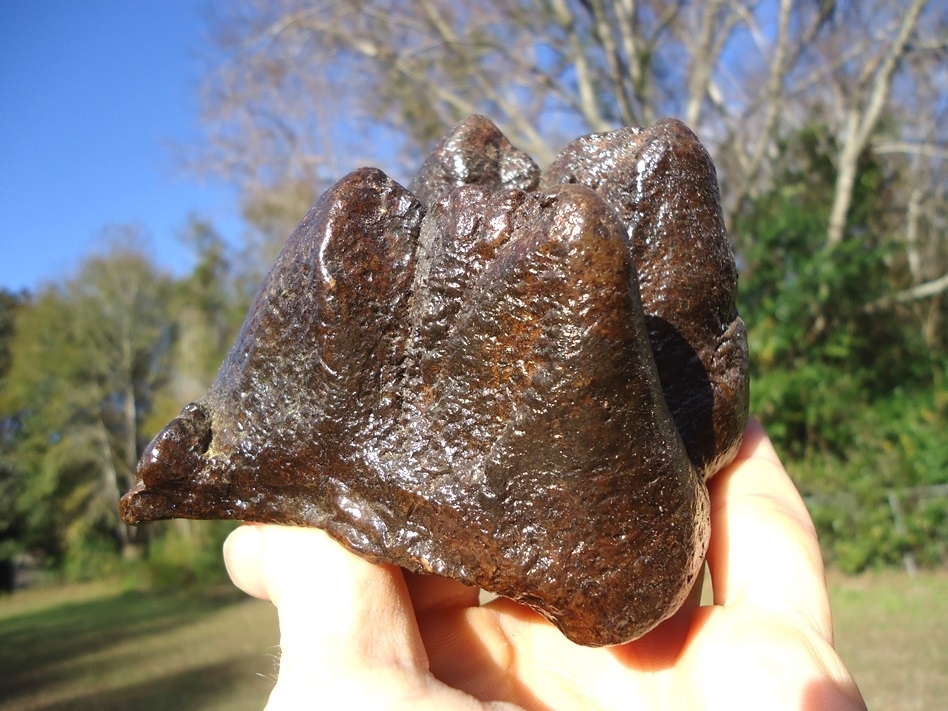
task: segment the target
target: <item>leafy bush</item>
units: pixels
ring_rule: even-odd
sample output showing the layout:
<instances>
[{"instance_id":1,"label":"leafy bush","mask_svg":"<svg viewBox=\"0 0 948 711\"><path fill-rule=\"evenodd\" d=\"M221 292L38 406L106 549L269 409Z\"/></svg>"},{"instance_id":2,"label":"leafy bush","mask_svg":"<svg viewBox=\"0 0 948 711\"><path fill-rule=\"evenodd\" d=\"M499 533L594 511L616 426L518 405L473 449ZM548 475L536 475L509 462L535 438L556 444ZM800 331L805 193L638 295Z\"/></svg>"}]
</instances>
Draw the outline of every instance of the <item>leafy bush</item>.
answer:
<instances>
[{"instance_id":1,"label":"leafy bush","mask_svg":"<svg viewBox=\"0 0 948 711\"><path fill-rule=\"evenodd\" d=\"M65 580L71 582L82 582L118 576L122 571L122 561L114 543L101 537L92 537L72 543L66 548L62 556L61 571Z\"/></svg>"},{"instance_id":2,"label":"leafy bush","mask_svg":"<svg viewBox=\"0 0 948 711\"><path fill-rule=\"evenodd\" d=\"M787 170L774 181L774 187L752 202L738 219L734 231L742 263L740 308L748 327L751 377L751 411L763 421L810 508L828 561L849 572L902 563L908 555L921 565L945 562L948 528L945 497L938 486L948 483L948 392L944 386L948 357L935 339L926 339L910 309L889 299L897 287L898 239L893 237L885 192L890 188L875 156L863 155L843 242L829 246L825 232L837 173L825 146L832 133L812 125L786 138Z\"/></svg>"},{"instance_id":3,"label":"leafy bush","mask_svg":"<svg viewBox=\"0 0 948 711\"><path fill-rule=\"evenodd\" d=\"M220 583L228 579L221 552L224 538L239 525L233 522L211 521L175 521L167 525L165 534L154 539L150 544L143 564L150 586L162 589L171 589Z\"/></svg>"},{"instance_id":4,"label":"leafy bush","mask_svg":"<svg viewBox=\"0 0 948 711\"><path fill-rule=\"evenodd\" d=\"M814 454L803 460L789 460L788 469L806 499L818 531L825 558L847 572L858 572L871 567L903 565L906 556L911 556L921 566L948 564L948 442L944 435L948 422L940 397L935 393L900 394L872 405L853 408L849 425L854 433L852 444L844 458L833 454Z\"/></svg>"}]
</instances>

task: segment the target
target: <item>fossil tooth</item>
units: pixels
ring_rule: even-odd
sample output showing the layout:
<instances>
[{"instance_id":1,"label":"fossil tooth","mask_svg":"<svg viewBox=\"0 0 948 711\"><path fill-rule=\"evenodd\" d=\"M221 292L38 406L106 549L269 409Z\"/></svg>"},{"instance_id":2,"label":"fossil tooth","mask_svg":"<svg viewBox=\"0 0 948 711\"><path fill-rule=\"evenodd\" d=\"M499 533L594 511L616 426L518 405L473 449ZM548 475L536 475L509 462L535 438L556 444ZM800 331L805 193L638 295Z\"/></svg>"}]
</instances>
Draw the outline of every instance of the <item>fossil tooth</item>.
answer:
<instances>
[{"instance_id":1,"label":"fossil tooth","mask_svg":"<svg viewBox=\"0 0 948 711\"><path fill-rule=\"evenodd\" d=\"M692 131L679 121L666 119L647 129L628 128L579 138L566 148L544 173L540 184L546 189L558 183L581 183L594 189L616 208L630 235L645 315L666 398L692 460L707 478L735 458L747 419L749 391L746 332L736 308L737 272L721 211L716 172L709 155Z\"/></svg>"},{"instance_id":2,"label":"fossil tooth","mask_svg":"<svg viewBox=\"0 0 948 711\"><path fill-rule=\"evenodd\" d=\"M424 166L410 193L377 170L363 169L343 178L321 198L296 229L258 293L240 335L206 396L189 406L159 434L141 458L136 485L122 500L121 515L130 523L167 518L226 518L320 527L366 559L455 578L531 605L577 643L599 646L636 639L675 612L687 595L703 562L710 531L706 477L732 456L740 435L731 433L746 406L746 342L732 302L737 278L722 227L711 163L688 130L671 122L643 132L605 134L575 141L542 176L486 119L473 117L449 134Z\"/></svg>"},{"instance_id":3,"label":"fossil tooth","mask_svg":"<svg viewBox=\"0 0 948 711\"><path fill-rule=\"evenodd\" d=\"M518 188L522 190L532 190L536 188L540 178L539 170L530 156L515 148L498 128L486 117L473 115L453 127L426 160L409 189L426 205L430 205L455 188L464 185L483 185L494 188Z\"/></svg>"},{"instance_id":4,"label":"fossil tooth","mask_svg":"<svg viewBox=\"0 0 948 711\"><path fill-rule=\"evenodd\" d=\"M321 526L326 519L324 498L329 490L326 472L351 471L344 462L354 456L364 438L393 425L397 408L397 390L408 333L408 299L414 268L414 249L424 210L419 201L380 171L364 168L340 180L305 216L260 288L239 335L209 391L199 403L190 405L151 444L139 464L139 475L176 482L167 489L137 486L123 501L122 516L132 522L165 518L231 518ZM173 433L194 428L188 423L198 411L209 421L213 437L197 465L186 472L190 482L181 483L181 473L156 473L195 461L190 440ZM179 454L173 445L183 443L187 453Z\"/></svg>"}]
</instances>

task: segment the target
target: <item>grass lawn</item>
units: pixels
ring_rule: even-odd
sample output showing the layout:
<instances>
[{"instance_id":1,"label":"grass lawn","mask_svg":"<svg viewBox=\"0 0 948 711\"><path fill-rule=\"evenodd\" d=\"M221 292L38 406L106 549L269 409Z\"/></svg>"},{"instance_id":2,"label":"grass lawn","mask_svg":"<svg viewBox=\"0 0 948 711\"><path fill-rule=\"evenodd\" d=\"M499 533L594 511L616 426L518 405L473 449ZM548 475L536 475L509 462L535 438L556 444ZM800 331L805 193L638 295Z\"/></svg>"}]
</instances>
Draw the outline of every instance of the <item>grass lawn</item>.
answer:
<instances>
[{"instance_id":1,"label":"grass lawn","mask_svg":"<svg viewBox=\"0 0 948 711\"><path fill-rule=\"evenodd\" d=\"M125 592L110 583L24 591L0 599L0 708L4 711L131 710L262 710L272 686L278 637L275 611L269 603L254 601L232 588L189 594Z\"/></svg>"},{"instance_id":2,"label":"grass lawn","mask_svg":"<svg viewBox=\"0 0 948 711\"><path fill-rule=\"evenodd\" d=\"M116 585L103 583L24 591L0 599L0 708L4 711L65 711L71 709L211 710L262 710L273 682L278 637L275 612L270 604L254 601L227 587L209 592L185 594L123 592ZM903 711L945 708L948 697L948 573L924 573L912 580L897 571L850 578L832 574L829 580L839 649L873 711Z\"/></svg>"},{"instance_id":3,"label":"grass lawn","mask_svg":"<svg viewBox=\"0 0 948 711\"><path fill-rule=\"evenodd\" d=\"M923 573L911 579L903 572L889 571L852 577L832 574L829 579L837 649L856 679L871 711L925 711L948 708L948 572Z\"/></svg>"}]
</instances>

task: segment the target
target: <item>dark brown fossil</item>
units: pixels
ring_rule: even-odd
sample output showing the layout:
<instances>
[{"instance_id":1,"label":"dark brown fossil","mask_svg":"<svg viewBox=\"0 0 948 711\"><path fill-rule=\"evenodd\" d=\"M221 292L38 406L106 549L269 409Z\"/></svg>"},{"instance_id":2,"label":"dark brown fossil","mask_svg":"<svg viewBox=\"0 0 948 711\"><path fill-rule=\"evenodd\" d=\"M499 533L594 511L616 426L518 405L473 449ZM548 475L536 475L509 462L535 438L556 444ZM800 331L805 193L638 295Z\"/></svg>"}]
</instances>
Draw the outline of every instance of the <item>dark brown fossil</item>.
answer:
<instances>
[{"instance_id":1,"label":"dark brown fossil","mask_svg":"<svg viewBox=\"0 0 948 711\"><path fill-rule=\"evenodd\" d=\"M740 444L748 409L747 349L745 329L736 309L737 273L721 211L715 168L695 135L681 122L664 119L648 130L629 128L581 137L568 146L544 174L540 189L548 189L557 183L579 183L597 190L617 211L630 236L645 318L665 397L692 461L707 478L733 459Z\"/></svg>"},{"instance_id":2,"label":"dark brown fossil","mask_svg":"<svg viewBox=\"0 0 948 711\"><path fill-rule=\"evenodd\" d=\"M355 171L328 190L295 231L262 286L234 346L205 398L187 406L150 444L139 463L137 484L121 501L122 518L131 523L167 518L224 518L319 527L368 559L453 578L526 603L554 622L571 640L591 646L616 644L639 637L678 609L702 566L710 530L706 478L734 457L747 414L746 336L734 305L736 271L721 219L713 165L693 134L679 122L664 121L647 130L628 129L578 139L543 174L487 120L474 116L452 130L426 162L409 192L374 168Z\"/></svg>"}]
</instances>

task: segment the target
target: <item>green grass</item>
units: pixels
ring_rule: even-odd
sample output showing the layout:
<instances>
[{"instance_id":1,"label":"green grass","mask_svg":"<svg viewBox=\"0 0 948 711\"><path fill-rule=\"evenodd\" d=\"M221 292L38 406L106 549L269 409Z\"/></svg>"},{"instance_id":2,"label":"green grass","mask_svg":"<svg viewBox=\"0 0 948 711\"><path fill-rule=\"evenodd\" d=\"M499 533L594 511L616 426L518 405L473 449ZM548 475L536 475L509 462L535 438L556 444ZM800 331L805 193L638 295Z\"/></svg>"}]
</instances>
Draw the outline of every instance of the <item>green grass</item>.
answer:
<instances>
[{"instance_id":1,"label":"green grass","mask_svg":"<svg viewBox=\"0 0 948 711\"><path fill-rule=\"evenodd\" d=\"M270 604L252 600L232 589L186 594L123 592L114 585L96 584L21 592L0 601L0 709L12 711L61 711L85 709L186 709L221 710L262 709L273 683L274 659L278 637L275 612Z\"/></svg>"},{"instance_id":2,"label":"green grass","mask_svg":"<svg viewBox=\"0 0 948 711\"><path fill-rule=\"evenodd\" d=\"M892 571L852 577L832 575L829 580L837 649L856 679L871 711L923 711L948 708L948 574L928 572L911 579L905 573Z\"/></svg>"},{"instance_id":3,"label":"green grass","mask_svg":"<svg viewBox=\"0 0 948 711\"><path fill-rule=\"evenodd\" d=\"M270 604L253 600L230 588L189 594L123 592L117 585L103 583L24 591L0 599L0 708L4 711L65 711L73 709L110 709L234 711L262 709L272 686L278 637L275 612ZM945 708L948 695L948 573L924 573L913 579L895 571L853 577L829 576L838 648L873 711L909 711Z\"/></svg>"}]
</instances>

